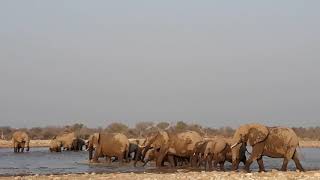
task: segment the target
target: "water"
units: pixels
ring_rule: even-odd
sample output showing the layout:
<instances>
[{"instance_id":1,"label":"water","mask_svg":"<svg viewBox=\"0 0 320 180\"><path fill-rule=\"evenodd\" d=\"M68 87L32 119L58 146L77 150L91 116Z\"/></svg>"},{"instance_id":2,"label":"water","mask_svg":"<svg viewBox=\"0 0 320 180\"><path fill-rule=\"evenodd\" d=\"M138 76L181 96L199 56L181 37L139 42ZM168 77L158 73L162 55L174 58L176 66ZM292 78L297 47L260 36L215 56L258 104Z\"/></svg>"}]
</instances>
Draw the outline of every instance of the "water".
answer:
<instances>
[{"instance_id":1,"label":"water","mask_svg":"<svg viewBox=\"0 0 320 180\"><path fill-rule=\"evenodd\" d=\"M22 153L13 153L13 150L8 148L0 148L0 176L17 175L40 174L58 174L94 172L96 173L109 172L134 172L159 171L154 166L154 164L147 165L146 167L133 167L132 163L126 164L120 166L119 163L115 162L111 164L88 164L88 152L83 151L81 152L72 152L50 153L47 148L31 148L30 152ZM301 148L300 155L302 153L301 162L305 169L310 170L320 169L320 149L314 148ZM282 159L272 159L264 156L264 164L267 170L280 168L282 164ZM294 171L295 167L293 161L290 161L288 168ZM251 167L252 170L257 170L258 168L256 161ZM231 164L227 162L225 164L226 169L231 169ZM100 160L104 162L104 159Z\"/></svg>"}]
</instances>

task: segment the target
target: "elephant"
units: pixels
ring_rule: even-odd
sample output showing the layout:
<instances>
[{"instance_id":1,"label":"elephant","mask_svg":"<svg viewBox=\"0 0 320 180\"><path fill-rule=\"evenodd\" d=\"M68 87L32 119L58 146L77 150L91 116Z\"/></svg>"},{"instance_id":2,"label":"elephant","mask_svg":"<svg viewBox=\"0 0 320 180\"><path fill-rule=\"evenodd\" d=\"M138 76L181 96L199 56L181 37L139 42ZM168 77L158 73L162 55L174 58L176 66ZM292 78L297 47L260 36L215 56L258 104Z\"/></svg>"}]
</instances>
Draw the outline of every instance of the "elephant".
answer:
<instances>
[{"instance_id":1,"label":"elephant","mask_svg":"<svg viewBox=\"0 0 320 180\"><path fill-rule=\"evenodd\" d=\"M209 169L213 168L212 167L212 160L214 163L215 170L217 167L217 163L221 164L220 165L220 169L224 171L224 165L225 161L232 163L232 155L230 146L231 146L227 139L221 138L218 139L207 139L203 141L196 143L194 150L194 154L193 154L191 166L194 167L200 167L204 162L205 164L205 169L207 169L207 164L209 165ZM243 162L244 165L246 161L246 156L245 154L247 150L245 144L243 144L240 149L240 162Z\"/></svg>"},{"instance_id":2,"label":"elephant","mask_svg":"<svg viewBox=\"0 0 320 180\"><path fill-rule=\"evenodd\" d=\"M70 150L77 151L82 151L84 145L86 145L86 144L85 140L84 140L80 138L75 138L77 139L73 139L72 146Z\"/></svg>"},{"instance_id":3,"label":"elephant","mask_svg":"<svg viewBox=\"0 0 320 180\"><path fill-rule=\"evenodd\" d=\"M119 161L121 165L123 160L127 160L129 153L129 141L127 137L123 134L119 133L94 133L94 134L90 136L88 141L89 155L89 161L92 162L99 162L98 159L99 157L104 156L111 158L112 157L116 157ZM93 151L95 151L94 155L93 156Z\"/></svg>"},{"instance_id":4,"label":"elephant","mask_svg":"<svg viewBox=\"0 0 320 180\"><path fill-rule=\"evenodd\" d=\"M72 133L64 133L64 134L53 137L52 141L51 139L49 150L52 152L61 152L61 148L63 148L63 150L72 150L79 147L74 147L77 146L77 139L79 139L74 132L70 132Z\"/></svg>"},{"instance_id":5,"label":"elephant","mask_svg":"<svg viewBox=\"0 0 320 180\"><path fill-rule=\"evenodd\" d=\"M174 161L174 156L181 157L191 158L192 157L194 148L196 143L203 140L203 139L198 133L194 131L190 131L182 132L177 133L160 130L154 135L146 139L144 143L145 146L143 152L143 158L148 150L151 148L155 149L156 162L156 166L160 168L163 164L163 160L167 155L171 166L176 166L176 163Z\"/></svg>"},{"instance_id":6,"label":"elephant","mask_svg":"<svg viewBox=\"0 0 320 180\"><path fill-rule=\"evenodd\" d=\"M205 140L201 141L200 141L196 143L194 148L193 153L191 160L191 167L198 167L200 166L202 157L205 150L207 141Z\"/></svg>"},{"instance_id":7,"label":"elephant","mask_svg":"<svg viewBox=\"0 0 320 180\"><path fill-rule=\"evenodd\" d=\"M134 161L135 159L134 163L134 166L136 166L136 165L139 160L142 161L142 153L143 147L138 144L139 143L134 143L130 142L129 145L129 154L128 152L129 156L128 159L129 161L133 159ZM133 152L134 154L134 155L132 158L131 156Z\"/></svg>"},{"instance_id":8,"label":"elephant","mask_svg":"<svg viewBox=\"0 0 320 180\"><path fill-rule=\"evenodd\" d=\"M30 139L27 133L22 131L18 131L14 132L12 136L12 140L14 151L15 152L24 152L24 148L26 147L27 148L26 151L29 151L30 149Z\"/></svg>"},{"instance_id":9,"label":"elephant","mask_svg":"<svg viewBox=\"0 0 320 180\"><path fill-rule=\"evenodd\" d=\"M297 148L299 145L299 141L297 136L294 131L290 128L280 127L268 127L261 124L246 124L239 127L236 131L233 137L232 142L233 142L231 147L232 151L232 165L233 170L237 170L239 163L239 157L241 145L248 142L252 147L252 152L245 165L245 169L248 173L250 170L250 166L252 162L256 160L259 166L259 172L265 171L263 163L263 156L266 156L274 158L283 158L283 164L281 170L286 172L288 162L291 158L295 162L296 168L303 172L304 170L300 162L298 157Z\"/></svg>"},{"instance_id":10,"label":"elephant","mask_svg":"<svg viewBox=\"0 0 320 180\"><path fill-rule=\"evenodd\" d=\"M166 161L167 162L170 163L170 166L175 166L179 165L181 166L185 163L189 164L189 158L181 157L167 154L163 159L162 163L162 167ZM141 161L145 164L142 165L144 166L149 162L155 160L156 160L157 154L158 153L154 148L150 148L146 153L143 160ZM169 159L173 159L173 161L171 160Z\"/></svg>"},{"instance_id":11,"label":"elephant","mask_svg":"<svg viewBox=\"0 0 320 180\"><path fill-rule=\"evenodd\" d=\"M207 169L207 164L209 165L209 169L213 168L212 167L212 161L215 169L217 169L217 165L219 162L220 170L224 171L224 165L225 161L233 162L232 161L231 145L223 138L219 138L212 140L208 140L205 144L203 155L202 157L205 163L205 169ZM243 144L240 148L239 158L240 162L246 163L246 156L245 154L247 150L246 148L246 144L244 142Z\"/></svg>"}]
</instances>

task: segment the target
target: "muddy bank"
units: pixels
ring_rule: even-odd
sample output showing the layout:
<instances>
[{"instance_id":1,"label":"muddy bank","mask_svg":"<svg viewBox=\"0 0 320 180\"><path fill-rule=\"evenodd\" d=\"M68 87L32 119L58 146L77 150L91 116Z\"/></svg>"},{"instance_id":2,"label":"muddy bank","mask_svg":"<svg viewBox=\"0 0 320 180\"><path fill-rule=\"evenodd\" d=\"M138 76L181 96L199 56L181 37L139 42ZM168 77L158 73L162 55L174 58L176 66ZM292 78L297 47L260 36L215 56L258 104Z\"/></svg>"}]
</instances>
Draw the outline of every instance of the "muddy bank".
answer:
<instances>
[{"instance_id":1,"label":"muddy bank","mask_svg":"<svg viewBox=\"0 0 320 180\"><path fill-rule=\"evenodd\" d=\"M121 173L99 174L94 173L90 174L75 174L59 175L41 176L37 175L31 176L2 177L0 179L9 180L13 179L17 179L30 180L28 179L37 180L47 179L58 180L62 180L75 179L79 180L96 179L114 179L129 180L134 179L141 180L159 180L164 179L169 180L184 179L182 180L191 179L202 179L206 180L221 179L237 180L254 179L268 179L272 180L277 179L320 179L320 171L296 172L282 172L274 170L265 173L261 173L253 172L255 173L233 172L218 172L214 171L210 172L186 172L183 170L175 173Z\"/></svg>"},{"instance_id":2,"label":"muddy bank","mask_svg":"<svg viewBox=\"0 0 320 180\"><path fill-rule=\"evenodd\" d=\"M300 147L307 147L320 148L320 141L303 140L301 140L300 143ZM30 147L49 147L50 141L51 140L31 140L30 143ZM0 140L0 148L5 148L12 147L12 141L2 140Z\"/></svg>"}]
</instances>

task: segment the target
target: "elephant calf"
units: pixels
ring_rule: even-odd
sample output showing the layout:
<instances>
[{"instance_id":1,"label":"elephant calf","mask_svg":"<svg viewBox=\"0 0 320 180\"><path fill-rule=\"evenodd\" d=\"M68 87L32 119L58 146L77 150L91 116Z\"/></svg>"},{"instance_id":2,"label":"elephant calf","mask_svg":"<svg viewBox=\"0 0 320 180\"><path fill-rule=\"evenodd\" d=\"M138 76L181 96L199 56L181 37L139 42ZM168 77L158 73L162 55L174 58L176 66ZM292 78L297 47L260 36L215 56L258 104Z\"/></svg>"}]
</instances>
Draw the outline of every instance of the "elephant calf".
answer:
<instances>
[{"instance_id":1,"label":"elephant calf","mask_svg":"<svg viewBox=\"0 0 320 180\"><path fill-rule=\"evenodd\" d=\"M12 140L14 151L15 152L24 152L24 148L27 147L26 151L29 151L30 147L29 148L30 141L29 137L27 133L22 131L17 131L15 132L14 132L12 136Z\"/></svg>"},{"instance_id":2,"label":"elephant calf","mask_svg":"<svg viewBox=\"0 0 320 180\"><path fill-rule=\"evenodd\" d=\"M169 163L171 167L174 167L178 165L182 166L184 164L188 164L189 162L189 158L181 157L173 155L169 155L167 154L163 159L162 163L161 161L161 166L164 166L164 163L167 162ZM140 160L145 163L142 165L145 166L148 162L156 160L157 156L158 156L157 153L159 153L156 149L152 148L145 153L144 159Z\"/></svg>"},{"instance_id":3,"label":"elephant calf","mask_svg":"<svg viewBox=\"0 0 320 180\"><path fill-rule=\"evenodd\" d=\"M198 143L195 149L195 152L193 158L198 162L197 164L198 168L201 164L205 163L205 168L207 171L207 165L209 165L209 169L212 169L212 162L216 170L217 168L218 163L220 167L220 170L224 171L224 165L225 161L232 162L232 156L231 147L229 143L224 139L216 139L214 140L206 140ZM246 160L246 156L245 154L247 150L245 145L242 145L240 151L240 158L239 156L240 161L244 163L245 165Z\"/></svg>"}]
</instances>

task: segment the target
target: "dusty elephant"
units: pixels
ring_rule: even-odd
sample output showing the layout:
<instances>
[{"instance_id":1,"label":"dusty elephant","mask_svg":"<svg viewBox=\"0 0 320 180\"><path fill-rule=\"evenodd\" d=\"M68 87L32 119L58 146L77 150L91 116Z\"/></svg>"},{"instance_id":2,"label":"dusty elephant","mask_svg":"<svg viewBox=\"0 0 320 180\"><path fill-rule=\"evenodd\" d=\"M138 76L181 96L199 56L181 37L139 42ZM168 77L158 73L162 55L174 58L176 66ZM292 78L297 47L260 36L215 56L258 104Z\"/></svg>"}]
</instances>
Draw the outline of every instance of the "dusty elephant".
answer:
<instances>
[{"instance_id":1,"label":"dusty elephant","mask_svg":"<svg viewBox=\"0 0 320 180\"><path fill-rule=\"evenodd\" d=\"M26 147L27 148L26 151L29 151L30 147L30 141L29 137L27 133L22 131L17 131L15 132L14 132L12 136L12 140L14 151L15 152L24 152L24 148Z\"/></svg>"},{"instance_id":2,"label":"dusty elephant","mask_svg":"<svg viewBox=\"0 0 320 180\"><path fill-rule=\"evenodd\" d=\"M169 166L175 166L179 165L181 166L186 163L188 164L189 162L189 158L181 157L167 154L163 159L163 160L161 164L163 166L165 162L167 162L171 165ZM145 166L148 162L156 160L157 157L159 152L158 153L155 149L151 148L146 153L143 160L141 161L145 164L142 165ZM169 159L173 159L173 161L171 160Z\"/></svg>"},{"instance_id":3,"label":"dusty elephant","mask_svg":"<svg viewBox=\"0 0 320 180\"><path fill-rule=\"evenodd\" d=\"M202 159L206 146L207 141L205 140L201 141L200 141L196 143L194 148L193 153L191 160L191 167L199 167L202 163Z\"/></svg>"},{"instance_id":4,"label":"dusty elephant","mask_svg":"<svg viewBox=\"0 0 320 180\"><path fill-rule=\"evenodd\" d=\"M129 143L129 151L128 155L129 154L128 158L129 162L130 160L134 160L134 165L135 167L138 161L143 161L142 158L142 153L143 147L141 146L137 143ZM131 156L133 152L134 154L134 155L132 158Z\"/></svg>"},{"instance_id":5,"label":"dusty elephant","mask_svg":"<svg viewBox=\"0 0 320 180\"><path fill-rule=\"evenodd\" d=\"M120 133L95 133L89 137L88 143L89 153L89 161L94 162L98 162L98 158L102 156L109 157L116 157L119 161L121 164L124 159L126 160L128 156L129 152L129 142L128 138L124 135ZM93 156L93 151L95 151L94 155Z\"/></svg>"},{"instance_id":6,"label":"dusty elephant","mask_svg":"<svg viewBox=\"0 0 320 180\"><path fill-rule=\"evenodd\" d=\"M241 145L248 142L252 147L252 153L246 162L245 168L248 172L253 161L257 160L259 167L260 172L265 170L263 163L263 156L266 156L274 158L284 158L283 163L281 170L286 171L288 162L291 159L293 159L297 168L301 171L305 171L304 170L298 158L297 150L296 150L299 144L299 141L297 136L293 130L289 128L279 127L267 127L263 125L259 124L247 124L239 127L236 131L233 138L232 153L233 170L238 169L239 159L239 154Z\"/></svg>"},{"instance_id":7,"label":"dusty elephant","mask_svg":"<svg viewBox=\"0 0 320 180\"><path fill-rule=\"evenodd\" d=\"M205 146L203 154L203 160L205 163L205 167L207 170L207 164L209 165L209 169L213 168L212 167L212 162L213 164L215 169L217 169L217 164L219 164L220 168L220 170L224 171L224 165L225 161L227 161L232 162L232 158L231 147L229 143L225 139L221 138L218 139L210 140L205 143ZM246 161L246 156L245 154L247 150L246 149L246 145L247 144L243 143L239 151L240 151L239 156L239 161L244 163L245 165Z\"/></svg>"},{"instance_id":8,"label":"dusty elephant","mask_svg":"<svg viewBox=\"0 0 320 180\"><path fill-rule=\"evenodd\" d=\"M81 151L83 150L83 146L87 145L86 144L85 140L84 140L80 138L75 138L77 139L73 139L72 145L70 150L77 151Z\"/></svg>"},{"instance_id":9,"label":"dusty elephant","mask_svg":"<svg viewBox=\"0 0 320 180\"><path fill-rule=\"evenodd\" d=\"M52 152L61 152L61 148L63 148L63 150L70 150L74 149L74 147L75 143L78 138L74 132L70 132L72 133L64 133L64 134L53 137L52 141L51 139L49 150Z\"/></svg>"},{"instance_id":10,"label":"dusty elephant","mask_svg":"<svg viewBox=\"0 0 320 180\"><path fill-rule=\"evenodd\" d=\"M196 143L203 140L203 139L197 132L193 131L189 131L177 133L173 133L165 131L160 131L145 141L145 147L143 153L143 157L144 157L147 151L151 148L155 149L156 159L156 166L159 167L163 165L163 160L167 155L171 166L175 166L176 164L174 161L174 156L181 157L189 158L193 155L194 147Z\"/></svg>"}]
</instances>

